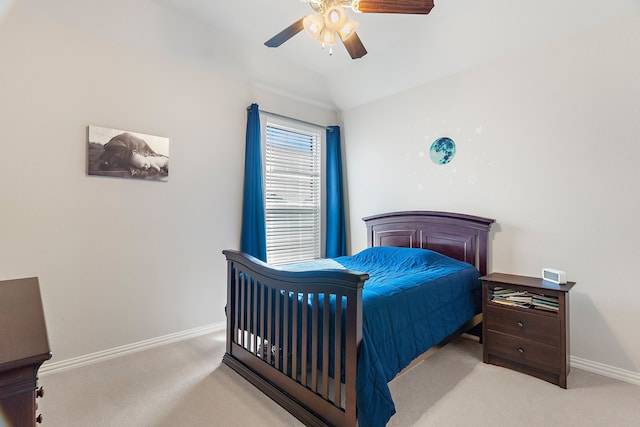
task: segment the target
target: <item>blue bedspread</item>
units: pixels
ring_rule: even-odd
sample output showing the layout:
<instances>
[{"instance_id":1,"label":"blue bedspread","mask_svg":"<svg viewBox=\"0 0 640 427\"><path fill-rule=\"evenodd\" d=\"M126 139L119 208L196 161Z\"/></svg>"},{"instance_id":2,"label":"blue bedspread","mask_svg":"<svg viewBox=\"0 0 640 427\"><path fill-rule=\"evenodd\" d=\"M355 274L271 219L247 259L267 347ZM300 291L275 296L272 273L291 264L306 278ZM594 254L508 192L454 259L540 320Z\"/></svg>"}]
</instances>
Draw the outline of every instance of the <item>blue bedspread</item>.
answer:
<instances>
[{"instance_id":1,"label":"blue bedspread","mask_svg":"<svg viewBox=\"0 0 640 427\"><path fill-rule=\"evenodd\" d=\"M295 269L302 269L314 267L339 268L368 273L371 278L365 282L363 293L363 340L358 356L357 389L358 420L360 427L384 426L396 411L387 383L418 356L454 332L480 311L480 295L479 272L471 265L428 250L421 249L386 247L376 247L367 249L355 255L299 264Z\"/></svg>"}]
</instances>

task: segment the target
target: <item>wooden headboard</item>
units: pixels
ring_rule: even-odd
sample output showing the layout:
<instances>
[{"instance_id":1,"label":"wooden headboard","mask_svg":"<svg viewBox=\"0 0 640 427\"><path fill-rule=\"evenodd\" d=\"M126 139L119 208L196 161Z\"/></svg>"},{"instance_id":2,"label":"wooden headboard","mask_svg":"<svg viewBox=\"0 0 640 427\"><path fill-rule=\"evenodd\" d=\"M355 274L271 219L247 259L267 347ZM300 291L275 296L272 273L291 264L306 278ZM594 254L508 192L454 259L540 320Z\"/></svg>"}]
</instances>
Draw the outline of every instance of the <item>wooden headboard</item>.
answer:
<instances>
[{"instance_id":1,"label":"wooden headboard","mask_svg":"<svg viewBox=\"0 0 640 427\"><path fill-rule=\"evenodd\" d=\"M496 220L482 217L456 213L431 211L400 211L370 216L363 218L367 228L368 247L379 246L387 246L421 248L433 250L453 258L464 261L475 266L483 276L487 274L488 235L491 225Z\"/></svg>"}]
</instances>

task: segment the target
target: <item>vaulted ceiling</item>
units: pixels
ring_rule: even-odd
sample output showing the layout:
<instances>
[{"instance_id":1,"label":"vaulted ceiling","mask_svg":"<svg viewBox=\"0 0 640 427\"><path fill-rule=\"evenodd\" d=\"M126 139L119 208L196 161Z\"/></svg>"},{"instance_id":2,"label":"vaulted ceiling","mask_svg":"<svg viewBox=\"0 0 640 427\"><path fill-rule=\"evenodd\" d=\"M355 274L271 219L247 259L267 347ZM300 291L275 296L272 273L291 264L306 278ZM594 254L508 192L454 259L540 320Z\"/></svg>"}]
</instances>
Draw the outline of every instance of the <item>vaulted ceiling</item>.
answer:
<instances>
[{"instance_id":1,"label":"vaulted ceiling","mask_svg":"<svg viewBox=\"0 0 640 427\"><path fill-rule=\"evenodd\" d=\"M257 49L269 50L268 58L273 61L296 64L319 73L326 79L330 98L338 108L344 109L451 74L529 47L548 43L557 38L569 36L629 14L640 13L640 2L636 0L547 0L525 1L503 0L435 0L435 6L429 15L356 14L349 10L350 17L359 23L358 33L369 53L361 59L352 60L342 46L336 44L331 55L303 31L278 48L267 48L262 43L299 18L314 12L308 4L299 0L239 0L223 2L204 0L153 0L158 3L224 31L230 43L238 39Z\"/></svg>"},{"instance_id":2,"label":"vaulted ceiling","mask_svg":"<svg viewBox=\"0 0 640 427\"><path fill-rule=\"evenodd\" d=\"M130 0L126 2L99 0L25 0L7 1L14 6L87 32L144 48L157 49L159 43L182 54L205 57L232 73L245 73L260 84L338 109L343 110L530 48L547 44L640 12L640 0L544 0L528 1L506 0L435 0L435 6L429 15L357 14L349 10L348 15L359 24L358 33L369 53L353 61L341 45L335 45L332 55L303 31L277 48L266 48L264 42L303 16L314 13L308 3L298 0Z\"/></svg>"}]
</instances>

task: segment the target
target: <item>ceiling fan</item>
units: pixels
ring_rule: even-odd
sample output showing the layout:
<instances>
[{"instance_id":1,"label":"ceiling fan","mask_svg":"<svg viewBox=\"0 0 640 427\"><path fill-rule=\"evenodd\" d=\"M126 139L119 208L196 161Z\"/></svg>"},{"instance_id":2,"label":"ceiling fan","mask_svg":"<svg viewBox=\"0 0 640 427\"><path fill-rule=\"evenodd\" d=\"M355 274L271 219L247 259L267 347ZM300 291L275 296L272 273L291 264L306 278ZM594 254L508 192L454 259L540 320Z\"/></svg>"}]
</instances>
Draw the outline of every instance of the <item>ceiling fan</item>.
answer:
<instances>
[{"instance_id":1,"label":"ceiling fan","mask_svg":"<svg viewBox=\"0 0 640 427\"><path fill-rule=\"evenodd\" d=\"M278 47L304 29L324 46L333 46L339 37L352 59L360 58L368 53L356 32L358 24L350 19L345 12L345 8L350 8L357 13L384 13L407 14L428 14L434 6L433 0L300 0L308 3L316 13L299 19L267 41L265 45L269 47Z\"/></svg>"}]
</instances>

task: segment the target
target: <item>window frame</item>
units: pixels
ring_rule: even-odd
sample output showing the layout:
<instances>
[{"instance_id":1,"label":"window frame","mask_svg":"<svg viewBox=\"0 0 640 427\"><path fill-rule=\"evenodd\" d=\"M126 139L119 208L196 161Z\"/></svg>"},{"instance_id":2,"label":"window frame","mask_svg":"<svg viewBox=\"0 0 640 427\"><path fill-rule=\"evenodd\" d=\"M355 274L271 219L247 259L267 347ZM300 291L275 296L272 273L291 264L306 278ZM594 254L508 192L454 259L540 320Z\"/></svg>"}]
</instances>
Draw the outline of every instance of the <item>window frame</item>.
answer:
<instances>
[{"instance_id":1,"label":"window frame","mask_svg":"<svg viewBox=\"0 0 640 427\"><path fill-rule=\"evenodd\" d=\"M319 248L318 259L323 257L325 253L326 205L326 134L326 127L271 113L260 111L262 162L263 170L262 175L265 198L264 202L265 206L265 230L267 234L267 262L276 265L297 262L309 261L312 259L305 259L291 260L280 262L272 262L269 258L268 231L266 226L268 214L267 211L267 186L266 177L267 173L266 154L266 147L267 141L266 136L267 128L270 124L275 126L287 128L296 131L316 134L318 139L318 148L320 152L319 179L320 192L319 203L319 224L318 239L320 239Z\"/></svg>"}]
</instances>

